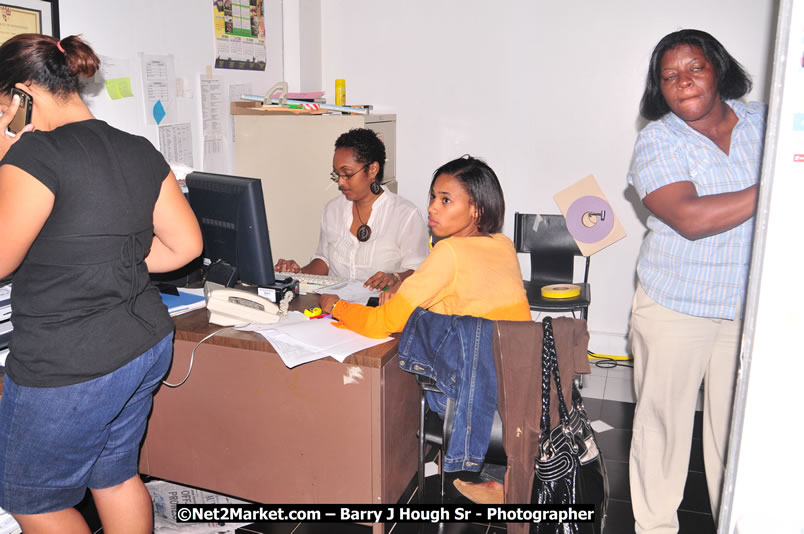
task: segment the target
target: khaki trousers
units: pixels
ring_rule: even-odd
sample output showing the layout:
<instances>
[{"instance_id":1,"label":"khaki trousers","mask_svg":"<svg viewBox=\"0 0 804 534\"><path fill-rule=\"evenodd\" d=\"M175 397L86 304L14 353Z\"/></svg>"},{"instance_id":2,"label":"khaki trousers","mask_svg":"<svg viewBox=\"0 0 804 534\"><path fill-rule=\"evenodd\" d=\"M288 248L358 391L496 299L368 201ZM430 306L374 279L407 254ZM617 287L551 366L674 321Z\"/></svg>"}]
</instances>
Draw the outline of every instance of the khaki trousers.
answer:
<instances>
[{"instance_id":1,"label":"khaki trousers","mask_svg":"<svg viewBox=\"0 0 804 534\"><path fill-rule=\"evenodd\" d=\"M696 403L702 379L704 383L703 445L705 471L713 515L717 523L722 482L725 465L737 365L741 322L697 317L677 312L664 307L653 300L638 286L633 300L629 337L634 358L634 380L637 402L635 411L629 464L631 498L637 533L678 533L677 510L681 502L687 476Z\"/></svg>"}]
</instances>

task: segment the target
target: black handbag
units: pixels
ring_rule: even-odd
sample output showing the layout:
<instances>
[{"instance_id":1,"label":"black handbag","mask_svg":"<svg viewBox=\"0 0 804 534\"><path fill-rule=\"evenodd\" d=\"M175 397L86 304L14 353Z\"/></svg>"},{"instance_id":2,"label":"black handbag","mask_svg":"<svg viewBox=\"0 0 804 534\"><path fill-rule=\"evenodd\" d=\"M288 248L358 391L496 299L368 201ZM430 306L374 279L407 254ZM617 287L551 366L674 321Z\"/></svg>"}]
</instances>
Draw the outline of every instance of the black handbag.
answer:
<instances>
[{"instance_id":1,"label":"black handbag","mask_svg":"<svg viewBox=\"0 0 804 534\"><path fill-rule=\"evenodd\" d=\"M573 410L569 413L562 392L551 317L544 317L543 322L542 379L542 399L541 428L538 453L536 457L531 502L537 504L595 504L595 523L534 523L529 532L539 534L601 534L605 520L609 490L607 475L603 457L597 446L595 433L591 426L579 392L574 383L572 391ZM560 423L554 428L550 429L550 401L551 375L555 381L558 395Z\"/></svg>"}]
</instances>

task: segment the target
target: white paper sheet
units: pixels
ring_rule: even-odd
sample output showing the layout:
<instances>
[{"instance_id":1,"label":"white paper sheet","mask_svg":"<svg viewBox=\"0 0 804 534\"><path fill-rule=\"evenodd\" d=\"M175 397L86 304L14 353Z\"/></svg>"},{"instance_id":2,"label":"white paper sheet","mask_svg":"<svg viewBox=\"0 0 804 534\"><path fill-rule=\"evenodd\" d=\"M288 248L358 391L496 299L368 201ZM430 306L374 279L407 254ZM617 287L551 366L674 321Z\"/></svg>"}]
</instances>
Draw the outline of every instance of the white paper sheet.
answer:
<instances>
[{"instance_id":1,"label":"white paper sheet","mask_svg":"<svg viewBox=\"0 0 804 534\"><path fill-rule=\"evenodd\" d=\"M302 312L290 311L286 317L281 318L278 323L266 324L260 324L254 323L236 327L237 330L257 332L257 333L268 330L280 330L284 327L296 323L309 321L309 318L305 316Z\"/></svg>"},{"instance_id":2,"label":"white paper sheet","mask_svg":"<svg viewBox=\"0 0 804 534\"><path fill-rule=\"evenodd\" d=\"M257 332L271 343L287 367L292 368L298 365L330 356L341 362L354 353L391 340L393 338L377 339L368 338L349 330L332 326L333 320L328 318L320 319L309 319L299 312L290 312L288 317L273 325L251 325L239 329Z\"/></svg>"},{"instance_id":3,"label":"white paper sheet","mask_svg":"<svg viewBox=\"0 0 804 534\"><path fill-rule=\"evenodd\" d=\"M313 290L320 294L336 294L340 299L355 303L366 304L369 298L379 296L381 292L376 290L364 287L364 281L350 280Z\"/></svg>"},{"instance_id":4,"label":"white paper sheet","mask_svg":"<svg viewBox=\"0 0 804 534\"><path fill-rule=\"evenodd\" d=\"M277 352L283 362L288 368L292 368L302 364L321 359L326 358L329 354L300 343L295 338L285 335L279 331L260 331L259 333L268 340Z\"/></svg>"},{"instance_id":5,"label":"white paper sheet","mask_svg":"<svg viewBox=\"0 0 804 534\"><path fill-rule=\"evenodd\" d=\"M13 517L9 514L1 509L0 510L0 534L21 534L21 528Z\"/></svg>"},{"instance_id":6,"label":"white paper sheet","mask_svg":"<svg viewBox=\"0 0 804 534\"><path fill-rule=\"evenodd\" d=\"M151 125L172 122L176 120L176 82L173 55L150 55L140 53L141 64L145 118L147 124ZM159 103L159 114L154 108Z\"/></svg>"},{"instance_id":7,"label":"white paper sheet","mask_svg":"<svg viewBox=\"0 0 804 534\"><path fill-rule=\"evenodd\" d=\"M224 135L227 103L224 98L224 82L220 79L209 79L202 76L200 80L204 151L205 160L221 153L223 148L222 143Z\"/></svg>"},{"instance_id":8,"label":"white paper sheet","mask_svg":"<svg viewBox=\"0 0 804 534\"><path fill-rule=\"evenodd\" d=\"M180 163L191 167L193 166L192 131L190 123L182 123L173 125L159 126L159 148L161 153L170 164Z\"/></svg>"}]
</instances>

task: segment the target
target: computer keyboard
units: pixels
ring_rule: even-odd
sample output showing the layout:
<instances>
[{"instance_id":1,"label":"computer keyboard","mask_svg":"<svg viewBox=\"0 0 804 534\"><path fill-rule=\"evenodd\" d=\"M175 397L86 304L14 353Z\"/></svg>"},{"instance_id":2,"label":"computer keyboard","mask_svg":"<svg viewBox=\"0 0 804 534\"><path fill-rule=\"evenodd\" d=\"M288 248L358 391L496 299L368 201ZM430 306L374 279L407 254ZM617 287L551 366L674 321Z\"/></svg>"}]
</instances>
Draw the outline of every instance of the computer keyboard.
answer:
<instances>
[{"instance_id":1,"label":"computer keyboard","mask_svg":"<svg viewBox=\"0 0 804 534\"><path fill-rule=\"evenodd\" d=\"M13 330L13 326L10 321L4 321L0 323L0 350L6 349L8 346L11 334Z\"/></svg>"},{"instance_id":2,"label":"computer keyboard","mask_svg":"<svg viewBox=\"0 0 804 534\"><path fill-rule=\"evenodd\" d=\"M4 285L0 285L0 321L6 320L10 318L11 312L10 298L12 286L11 283Z\"/></svg>"},{"instance_id":3,"label":"computer keyboard","mask_svg":"<svg viewBox=\"0 0 804 534\"><path fill-rule=\"evenodd\" d=\"M9 283L5 285L0 284L0 366L4 366L5 362L5 358L8 353L7 349L11 333L13 329L10 319L11 311L10 298L12 285Z\"/></svg>"},{"instance_id":4,"label":"computer keyboard","mask_svg":"<svg viewBox=\"0 0 804 534\"><path fill-rule=\"evenodd\" d=\"M301 273L275 272L275 278L281 278L290 277L299 281L299 290L302 294L315 291L322 288L345 281L345 278L327 275L320 275Z\"/></svg>"}]
</instances>

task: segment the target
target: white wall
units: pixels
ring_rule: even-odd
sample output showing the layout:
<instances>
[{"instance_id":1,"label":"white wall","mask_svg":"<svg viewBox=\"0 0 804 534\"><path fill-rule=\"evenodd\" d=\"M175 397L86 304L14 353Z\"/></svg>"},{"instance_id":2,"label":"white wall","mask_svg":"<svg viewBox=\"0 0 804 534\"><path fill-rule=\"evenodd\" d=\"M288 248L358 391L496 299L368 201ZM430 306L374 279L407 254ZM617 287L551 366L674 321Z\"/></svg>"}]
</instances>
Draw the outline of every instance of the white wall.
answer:
<instances>
[{"instance_id":1,"label":"white wall","mask_svg":"<svg viewBox=\"0 0 804 534\"><path fill-rule=\"evenodd\" d=\"M144 117L141 82L138 53L153 54L173 54L176 77L186 79L193 91L192 98L179 98L175 123L190 122L193 127L195 167L201 168L202 135L200 117L199 75L206 75L207 68L214 65L215 56L212 0L139 0L130 2L94 0L60 0L59 5L61 37L78 33L91 44L97 54L130 61L132 85L136 97L112 101L104 92L84 95L95 116L117 127L146 137L158 147L158 131L156 126L146 124ZM265 72L251 72L212 68L214 77L221 78L227 83L251 83L254 92L262 94L283 76L282 39L282 8L280 0L266 0L267 67Z\"/></svg>"},{"instance_id":2,"label":"white wall","mask_svg":"<svg viewBox=\"0 0 804 534\"><path fill-rule=\"evenodd\" d=\"M592 257L593 304L590 312L591 348L597 352L623 354L636 257L644 232L644 210L624 181L634 140L639 129L638 106L651 49L664 34L683 27L703 28L716 36L753 76L756 87L748 98L766 100L776 3L772 0L713 0L705 3L683 0L668 6L637 0L557 2L461 0L324 0L267 0L268 67L265 74L217 69L212 73L230 83L249 82L258 95L284 76L293 91L324 89L332 100L335 78L346 78L348 103L372 103L376 110L398 113L397 160L400 192L424 209L431 172L445 161L467 152L485 158L501 177L508 205L505 232L511 236L513 212L558 212L551 195L588 174L595 174L629 236ZM193 99L179 99L179 122L192 122L196 165L201 163L200 104L196 79L215 61L211 0L136 1L60 0L61 36L81 33L100 54L131 60L134 91L141 91L137 52L174 55L177 76L187 79L194 89ZM157 144L157 127L146 125L139 98L112 101L102 93L87 98L94 113L114 125L147 137Z\"/></svg>"},{"instance_id":3,"label":"white wall","mask_svg":"<svg viewBox=\"0 0 804 534\"><path fill-rule=\"evenodd\" d=\"M629 0L558 2L463 0L411 0L390 2L371 0L302 0L305 4L321 5L321 53L323 87L332 98L335 78L346 79L347 102L373 104L376 110L397 112L397 161L400 192L424 209L431 174L440 164L465 153L485 158L499 175L506 193L507 209L505 232L511 236L514 211L558 213L551 195L590 173L596 176L629 236L592 257L593 304L590 310L591 349L601 353L625 354L624 338L633 290L636 257L644 232L644 210L625 180L633 145L640 126L638 108L651 50L663 35L684 27L703 29L715 35L753 77L756 86L748 99L766 100L776 9L774 0L683 0L669 4Z\"/></svg>"}]
</instances>

